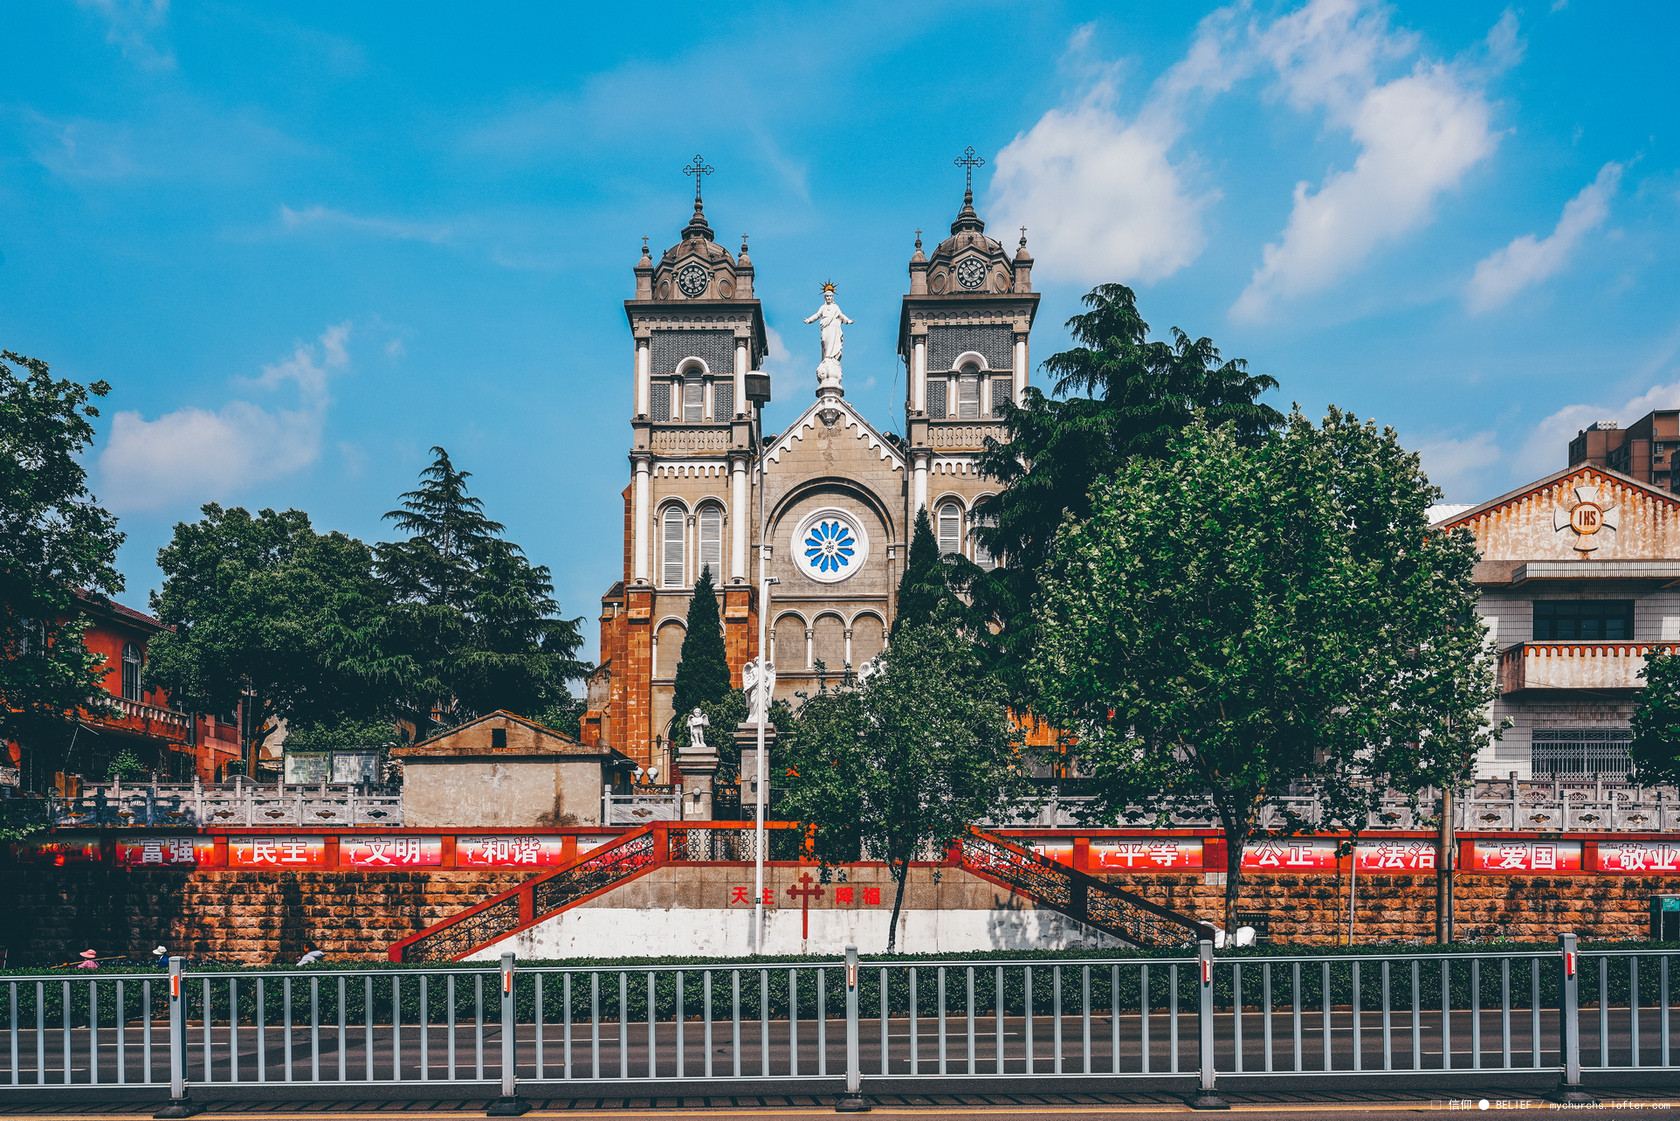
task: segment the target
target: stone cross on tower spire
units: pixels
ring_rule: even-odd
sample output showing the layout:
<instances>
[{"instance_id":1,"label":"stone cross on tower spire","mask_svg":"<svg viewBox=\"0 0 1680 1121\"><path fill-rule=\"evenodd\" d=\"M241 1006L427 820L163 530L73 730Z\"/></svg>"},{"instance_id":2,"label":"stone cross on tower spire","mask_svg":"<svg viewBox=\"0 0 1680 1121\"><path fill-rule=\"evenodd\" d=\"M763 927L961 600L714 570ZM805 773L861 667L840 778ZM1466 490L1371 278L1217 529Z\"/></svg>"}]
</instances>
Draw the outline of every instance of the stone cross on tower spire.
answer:
<instances>
[{"instance_id":1,"label":"stone cross on tower spire","mask_svg":"<svg viewBox=\"0 0 1680 1121\"><path fill-rule=\"evenodd\" d=\"M701 190L702 177L713 173L714 169L704 161L703 156L696 154L691 164L682 169L685 175L693 175L695 179L696 192L693 215L688 225L684 228L683 235L685 239L692 237L712 241L713 233L703 214Z\"/></svg>"},{"instance_id":2,"label":"stone cross on tower spire","mask_svg":"<svg viewBox=\"0 0 1680 1121\"><path fill-rule=\"evenodd\" d=\"M713 174L714 168L704 162L703 156L697 154L690 165L683 169L684 175L693 175L695 179L696 193L696 209L699 209L701 201L701 190L702 176Z\"/></svg>"},{"instance_id":3,"label":"stone cross on tower spire","mask_svg":"<svg viewBox=\"0 0 1680 1121\"><path fill-rule=\"evenodd\" d=\"M972 176L975 169L985 165L986 161L983 157L978 156L974 147L971 145L966 147L962 156L955 159L954 164L965 168L965 191L972 193Z\"/></svg>"}]
</instances>

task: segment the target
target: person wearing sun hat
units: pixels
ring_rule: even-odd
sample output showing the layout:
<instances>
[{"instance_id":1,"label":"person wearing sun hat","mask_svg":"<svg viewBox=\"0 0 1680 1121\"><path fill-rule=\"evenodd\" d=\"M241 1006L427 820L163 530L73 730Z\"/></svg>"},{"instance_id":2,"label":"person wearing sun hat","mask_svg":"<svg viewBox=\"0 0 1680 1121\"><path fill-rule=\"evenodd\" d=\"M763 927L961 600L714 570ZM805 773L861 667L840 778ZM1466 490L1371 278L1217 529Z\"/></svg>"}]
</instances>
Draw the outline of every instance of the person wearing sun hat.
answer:
<instances>
[{"instance_id":1,"label":"person wearing sun hat","mask_svg":"<svg viewBox=\"0 0 1680 1121\"><path fill-rule=\"evenodd\" d=\"M84 960L76 966L77 968L88 969L98 969L97 956L97 952L93 949L89 948L81 952L80 956Z\"/></svg>"}]
</instances>

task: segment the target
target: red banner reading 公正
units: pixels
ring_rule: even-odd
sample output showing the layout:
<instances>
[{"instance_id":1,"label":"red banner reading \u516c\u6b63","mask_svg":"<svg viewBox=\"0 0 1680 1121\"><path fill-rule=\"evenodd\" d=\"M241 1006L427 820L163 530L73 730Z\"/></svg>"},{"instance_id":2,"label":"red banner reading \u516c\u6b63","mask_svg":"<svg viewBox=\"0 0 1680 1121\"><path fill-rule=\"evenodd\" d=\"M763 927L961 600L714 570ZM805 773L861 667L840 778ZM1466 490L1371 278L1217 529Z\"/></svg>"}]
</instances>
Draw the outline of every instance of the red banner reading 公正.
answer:
<instances>
[{"instance_id":1,"label":"red banner reading \u516c\u6b63","mask_svg":"<svg viewBox=\"0 0 1680 1121\"><path fill-rule=\"evenodd\" d=\"M1337 840L1325 838L1282 838L1260 840L1245 847L1241 869L1254 872L1333 871L1337 868Z\"/></svg>"}]
</instances>

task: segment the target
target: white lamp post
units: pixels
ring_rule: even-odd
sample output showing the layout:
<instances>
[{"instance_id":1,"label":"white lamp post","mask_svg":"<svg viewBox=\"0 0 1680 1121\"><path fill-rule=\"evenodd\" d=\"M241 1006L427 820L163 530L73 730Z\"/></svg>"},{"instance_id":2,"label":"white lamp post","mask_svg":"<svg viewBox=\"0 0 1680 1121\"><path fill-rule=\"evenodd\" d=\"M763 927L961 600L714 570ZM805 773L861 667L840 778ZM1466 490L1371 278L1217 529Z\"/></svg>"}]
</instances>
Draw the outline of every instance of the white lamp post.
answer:
<instances>
[{"instance_id":1,"label":"white lamp post","mask_svg":"<svg viewBox=\"0 0 1680 1121\"><path fill-rule=\"evenodd\" d=\"M755 685L758 694L756 708L758 712L755 805L755 901L753 949L761 953L764 920L765 810L767 799L767 754L765 746L768 711L771 699L768 693L769 675L761 670ZM758 648L761 668L769 665L767 630L770 588L778 580L765 574L766 566L761 559Z\"/></svg>"}]
</instances>

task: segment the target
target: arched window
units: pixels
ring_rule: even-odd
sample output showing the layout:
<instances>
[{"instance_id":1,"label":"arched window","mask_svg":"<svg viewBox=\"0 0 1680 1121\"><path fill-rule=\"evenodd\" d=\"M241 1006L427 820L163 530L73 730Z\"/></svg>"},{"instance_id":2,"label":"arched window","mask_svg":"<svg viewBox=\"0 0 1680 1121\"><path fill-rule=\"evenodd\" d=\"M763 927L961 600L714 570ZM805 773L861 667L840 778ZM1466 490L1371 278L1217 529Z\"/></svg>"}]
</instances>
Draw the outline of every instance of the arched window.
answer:
<instances>
[{"instance_id":1,"label":"arched window","mask_svg":"<svg viewBox=\"0 0 1680 1121\"><path fill-rule=\"evenodd\" d=\"M978 366L969 362L961 368L958 378L958 404L957 415L958 419L979 419L980 396L979 391L980 379Z\"/></svg>"},{"instance_id":2,"label":"arched window","mask_svg":"<svg viewBox=\"0 0 1680 1121\"><path fill-rule=\"evenodd\" d=\"M142 698L142 682L141 678L142 656L140 648L137 644L131 642L124 645L122 653L122 696L130 701L139 702Z\"/></svg>"},{"instance_id":3,"label":"arched window","mask_svg":"<svg viewBox=\"0 0 1680 1121\"><path fill-rule=\"evenodd\" d=\"M973 527L995 525L995 519L985 519L976 514L971 517L971 537L973 541L973 558L976 564L987 570L992 570L997 566L995 558L978 537L973 535Z\"/></svg>"},{"instance_id":4,"label":"arched window","mask_svg":"<svg viewBox=\"0 0 1680 1121\"><path fill-rule=\"evenodd\" d=\"M704 384L702 378L696 373L686 376L682 384L683 400L682 420L686 423L698 423L704 421Z\"/></svg>"},{"instance_id":5,"label":"arched window","mask_svg":"<svg viewBox=\"0 0 1680 1121\"><path fill-rule=\"evenodd\" d=\"M701 569L710 568L714 583L721 583L723 578L722 570L723 514L721 508L715 505L707 505L701 508L698 518L699 546L698 564Z\"/></svg>"},{"instance_id":6,"label":"arched window","mask_svg":"<svg viewBox=\"0 0 1680 1121\"><path fill-rule=\"evenodd\" d=\"M679 506L671 505L664 510L661 522L662 531L661 584L667 587L682 587L684 580L685 527L685 513Z\"/></svg>"},{"instance_id":7,"label":"arched window","mask_svg":"<svg viewBox=\"0 0 1680 1121\"><path fill-rule=\"evenodd\" d=\"M956 502L946 502L938 508L936 532L940 554L962 553L962 510Z\"/></svg>"}]
</instances>

